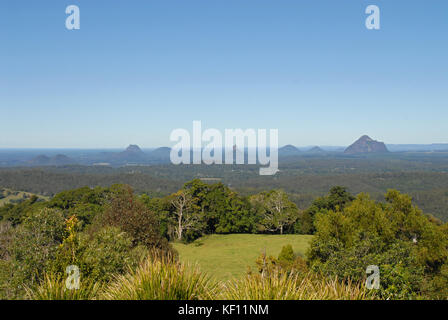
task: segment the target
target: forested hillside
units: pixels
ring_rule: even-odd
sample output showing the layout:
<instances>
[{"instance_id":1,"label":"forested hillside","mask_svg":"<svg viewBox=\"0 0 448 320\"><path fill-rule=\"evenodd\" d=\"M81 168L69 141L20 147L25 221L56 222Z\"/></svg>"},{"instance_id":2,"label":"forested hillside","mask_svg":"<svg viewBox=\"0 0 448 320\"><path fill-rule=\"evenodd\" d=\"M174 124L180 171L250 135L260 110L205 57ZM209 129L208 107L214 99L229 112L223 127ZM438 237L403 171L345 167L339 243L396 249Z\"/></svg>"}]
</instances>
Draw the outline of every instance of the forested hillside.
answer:
<instances>
[{"instance_id":1,"label":"forested hillside","mask_svg":"<svg viewBox=\"0 0 448 320\"><path fill-rule=\"evenodd\" d=\"M98 186L107 187L113 184L122 183L132 186L136 192L162 196L176 191L187 181L197 178L202 179L214 178L247 196L268 189L279 188L284 189L299 208L304 209L310 205L314 198L324 195L333 185L344 185L354 194L367 191L375 200L381 200L384 193L392 188L411 195L415 203L425 211L445 221L448 220L448 174L443 161L438 165L436 160L432 166L425 162L416 162L406 163L412 170L400 170L400 166L405 164L372 159L362 160L358 159L348 163L331 160L314 159L304 163L285 164L280 172L274 177L259 176L257 166L182 166L164 165L144 167L140 166L116 168L89 166L69 166L44 168L0 169L0 186L12 189L50 196L62 191L86 186L93 187Z\"/></svg>"}]
</instances>

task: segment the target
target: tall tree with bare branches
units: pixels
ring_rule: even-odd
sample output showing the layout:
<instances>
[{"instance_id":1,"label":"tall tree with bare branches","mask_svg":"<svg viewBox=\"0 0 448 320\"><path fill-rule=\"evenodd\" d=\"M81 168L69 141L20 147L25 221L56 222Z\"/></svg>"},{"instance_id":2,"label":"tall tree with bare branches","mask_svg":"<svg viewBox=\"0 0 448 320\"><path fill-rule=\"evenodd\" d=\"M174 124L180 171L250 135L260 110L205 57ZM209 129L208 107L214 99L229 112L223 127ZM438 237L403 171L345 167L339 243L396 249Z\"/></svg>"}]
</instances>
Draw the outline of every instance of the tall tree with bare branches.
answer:
<instances>
[{"instance_id":1,"label":"tall tree with bare branches","mask_svg":"<svg viewBox=\"0 0 448 320\"><path fill-rule=\"evenodd\" d=\"M267 231L275 232L279 231L282 235L283 234L285 227L292 225L298 218L299 212L295 204L289 200L287 194L282 190L274 190L268 193L262 194L262 198L264 206L264 219L262 220L262 224Z\"/></svg>"},{"instance_id":2,"label":"tall tree with bare branches","mask_svg":"<svg viewBox=\"0 0 448 320\"><path fill-rule=\"evenodd\" d=\"M200 217L198 213L193 210L193 199L191 193L187 190L179 190L178 192L172 195L171 203L174 208L174 214L176 218L176 223L175 230L176 236L178 240L182 240L185 231L190 230L198 230L200 223Z\"/></svg>"}]
</instances>

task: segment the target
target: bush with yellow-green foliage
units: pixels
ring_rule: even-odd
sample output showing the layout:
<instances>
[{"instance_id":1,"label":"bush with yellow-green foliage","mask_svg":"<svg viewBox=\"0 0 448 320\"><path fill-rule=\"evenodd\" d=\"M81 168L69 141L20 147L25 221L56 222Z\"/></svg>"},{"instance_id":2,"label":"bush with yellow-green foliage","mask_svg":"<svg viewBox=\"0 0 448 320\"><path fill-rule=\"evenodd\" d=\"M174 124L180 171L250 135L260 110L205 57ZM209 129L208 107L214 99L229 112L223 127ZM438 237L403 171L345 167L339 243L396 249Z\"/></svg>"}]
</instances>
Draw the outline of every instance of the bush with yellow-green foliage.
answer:
<instances>
[{"instance_id":1,"label":"bush with yellow-green foliage","mask_svg":"<svg viewBox=\"0 0 448 320\"><path fill-rule=\"evenodd\" d=\"M108 282L116 275L126 273L129 268L136 268L139 264L149 252L147 248L142 246L133 246L131 237L125 232L116 227L104 227L91 235L87 234L73 234L74 238L67 237L59 247L55 258L49 270L54 273L62 276L65 272L66 265L74 265L78 266L82 274L91 281L100 282Z\"/></svg>"}]
</instances>

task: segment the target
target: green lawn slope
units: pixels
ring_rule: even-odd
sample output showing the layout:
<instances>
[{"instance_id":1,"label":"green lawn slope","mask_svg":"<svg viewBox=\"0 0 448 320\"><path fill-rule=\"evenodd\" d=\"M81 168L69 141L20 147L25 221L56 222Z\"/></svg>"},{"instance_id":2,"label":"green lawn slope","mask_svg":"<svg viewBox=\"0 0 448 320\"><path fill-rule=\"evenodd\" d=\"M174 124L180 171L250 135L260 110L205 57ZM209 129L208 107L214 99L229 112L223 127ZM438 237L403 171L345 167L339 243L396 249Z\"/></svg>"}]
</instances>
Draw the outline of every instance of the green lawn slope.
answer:
<instances>
[{"instance_id":1,"label":"green lawn slope","mask_svg":"<svg viewBox=\"0 0 448 320\"><path fill-rule=\"evenodd\" d=\"M199 265L200 269L216 279L221 280L226 280L241 277L246 273L248 267L255 268L255 261L260 254L266 252L267 255L271 255L277 257L284 245L290 244L296 254L303 255L308 247L312 236L304 235L266 235L244 234L232 234L228 235L211 235L197 240L191 244L173 243L173 245L178 252L181 261Z\"/></svg>"}]
</instances>

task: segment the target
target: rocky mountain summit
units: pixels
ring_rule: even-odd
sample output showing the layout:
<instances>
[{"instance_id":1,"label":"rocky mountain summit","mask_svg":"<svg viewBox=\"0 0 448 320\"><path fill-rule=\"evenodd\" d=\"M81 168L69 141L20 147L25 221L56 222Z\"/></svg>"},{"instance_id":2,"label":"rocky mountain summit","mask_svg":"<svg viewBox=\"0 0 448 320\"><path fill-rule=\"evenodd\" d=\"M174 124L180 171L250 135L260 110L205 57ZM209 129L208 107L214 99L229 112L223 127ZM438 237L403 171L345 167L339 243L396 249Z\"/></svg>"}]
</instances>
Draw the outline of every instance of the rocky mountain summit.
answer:
<instances>
[{"instance_id":1,"label":"rocky mountain summit","mask_svg":"<svg viewBox=\"0 0 448 320\"><path fill-rule=\"evenodd\" d=\"M351 145L345 149L344 153L347 154L351 154L372 153L385 153L389 152L387 148L383 142L381 142L371 139L368 135L364 135L356 141Z\"/></svg>"}]
</instances>

